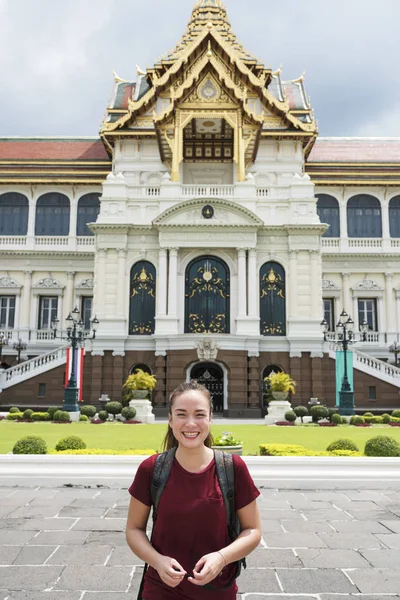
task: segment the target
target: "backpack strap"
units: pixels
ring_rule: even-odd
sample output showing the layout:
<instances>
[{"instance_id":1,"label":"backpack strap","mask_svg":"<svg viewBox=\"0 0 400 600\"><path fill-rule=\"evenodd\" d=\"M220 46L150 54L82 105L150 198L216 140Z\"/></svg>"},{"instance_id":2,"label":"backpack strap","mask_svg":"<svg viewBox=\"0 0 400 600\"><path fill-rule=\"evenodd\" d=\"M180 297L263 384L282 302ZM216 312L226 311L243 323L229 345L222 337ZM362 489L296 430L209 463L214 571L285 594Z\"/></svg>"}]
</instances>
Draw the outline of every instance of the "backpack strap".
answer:
<instances>
[{"instance_id":1,"label":"backpack strap","mask_svg":"<svg viewBox=\"0 0 400 600\"><path fill-rule=\"evenodd\" d=\"M175 447L159 455L156 460L153 472L151 486L151 497L153 509L153 527L157 517L157 512L161 496L168 480L173 462L175 457L177 447Z\"/></svg>"}]
</instances>

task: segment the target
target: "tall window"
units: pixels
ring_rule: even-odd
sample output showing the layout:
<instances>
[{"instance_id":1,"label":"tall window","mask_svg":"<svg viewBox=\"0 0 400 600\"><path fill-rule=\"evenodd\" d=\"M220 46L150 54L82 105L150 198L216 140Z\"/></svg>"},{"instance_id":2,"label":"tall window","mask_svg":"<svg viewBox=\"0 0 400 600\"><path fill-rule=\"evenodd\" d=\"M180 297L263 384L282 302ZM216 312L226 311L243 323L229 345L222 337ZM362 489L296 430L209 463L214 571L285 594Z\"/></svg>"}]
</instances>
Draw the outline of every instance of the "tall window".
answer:
<instances>
[{"instance_id":1,"label":"tall window","mask_svg":"<svg viewBox=\"0 0 400 600\"><path fill-rule=\"evenodd\" d=\"M58 307L58 297L47 297L41 296L39 306L39 318L38 329L50 329L53 321L57 317Z\"/></svg>"},{"instance_id":2,"label":"tall window","mask_svg":"<svg viewBox=\"0 0 400 600\"><path fill-rule=\"evenodd\" d=\"M154 265L147 261L140 261L133 266L131 270L130 297L129 335L153 335L155 330L156 288L156 271Z\"/></svg>"},{"instance_id":3,"label":"tall window","mask_svg":"<svg viewBox=\"0 0 400 600\"><path fill-rule=\"evenodd\" d=\"M323 299L323 304L324 318L327 322L329 326L329 331L334 331L335 329L335 322L334 303L334 299L332 298L325 299L327 298Z\"/></svg>"},{"instance_id":4,"label":"tall window","mask_svg":"<svg viewBox=\"0 0 400 600\"><path fill-rule=\"evenodd\" d=\"M329 229L324 233L324 237L340 237L340 210L338 201L332 196L325 194L317 194L318 201L317 204L317 211L321 221L321 223L325 223L329 225Z\"/></svg>"},{"instance_id":5,"label":"tall window","mask_svg":"<svg viewBox=\"0 0 400 600\"><path fill-rule=\"evenodd\" d=\"M400 196L396 196L390 200L389 207L390 236L393 238L400 238Z\"/></svg>"},{"instance_id":6,"label":"tall window","mask_svg":"<svg viewBox=\"0 0 400 600\"><path fill-rule=\"evenodd\" d=\"M27 198L22 194L15 192L9 192L0 196L0 235L11 235L18 236L27 234L28 224L29 203Z\"/></svg>"},{"instance_id":7,"label":"tall window","mask_svg":"<svg viewBox=\"0 0 400 600\"><path fill-rule=\"evenodd\" d=\"M69 236L70 209L70 201L66 195L56 192L52 192L43 195L37 200L36 212L35 235L40 236Z\"/></svg>"},{"instance_id":8,"label":"tall window","mask_svg":"<svg viewBox=\"0 0 400 600\"><path fill-rule=\"evenodd\" d=\"M382 230L381 207L379 200L373 196L362 194L352 197L347 204L347 212L348 234L349 238L367 238L382 237Z\"/></svg>"},{"instance_id":9,"label":"tall window","mask_svg":"<svg viewBox=\"0 0 400 600\"><path fill-rule=\"evenodd\" d=\"M89 331L91 328L92 309L93 299L92 297L82 297L81 317L84 323L84 328Z\"/></svg>"},{"instance_id":10,"label":"tall window","mask_svg":"<svg viewBox=\"0 0 400 600\"><path fill-rule=\"evenodd\" d=\"M374 297L373 299L358 299L358 311L359 323L361 324L365 321L367 322L369 331L378 331L377 306L377 301Z\"/></svg>"},{"instance_id":11,"label":"tall window","mask_svg":"<svg viewBox=\"0 0 400 600\"><path fill-rule=\"evenodd\" d=\"M91 236L95 234L87 227L87 224L95 222L100 211L100 194L95 193L85 195L80 198L78 203L77 226L77 236Z\"/></svg>"},{"instance_id":12,"label":"tall window","mask_svg":"<svg viewBox=\"0 0 400 600\"><path fill-rule=\"evenodd\" d=\"M186 269L185 288L185 333L230 333L230 275L229 268L223 260L213 256L202 256L192 261Z\"/></svg>"},{"instance_id":13,"label":"tall window","mask_svg":"<svg viewBox=\"0 0 400 600\"><path fill-rule=\"evenodd\" d=\"M260 334L266 336L286 336L286 291L285 272L282 266L275 262L268 262L261 267L260 274Z\"/></svg>"},{"instance_id":14,"label":"tall window","mask_svg":"<svg viewBox=\"0 0 400 600\"><path fill-rule=\"evenodd\" d=\"M5 329L10 329L14 328L15 318L15 312L16 296L0 296L0 328Z\"/></svg>"}]
</instances>

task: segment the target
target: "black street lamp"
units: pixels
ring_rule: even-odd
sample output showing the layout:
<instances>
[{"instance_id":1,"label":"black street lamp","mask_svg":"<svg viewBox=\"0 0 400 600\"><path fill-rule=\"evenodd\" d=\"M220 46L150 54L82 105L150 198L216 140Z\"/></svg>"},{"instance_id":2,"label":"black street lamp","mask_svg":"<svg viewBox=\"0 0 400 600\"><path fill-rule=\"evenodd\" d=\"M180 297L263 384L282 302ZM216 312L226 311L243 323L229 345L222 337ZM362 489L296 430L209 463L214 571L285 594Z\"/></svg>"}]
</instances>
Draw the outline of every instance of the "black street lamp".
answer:
<instances>
[{"instance_id":1,"label":"black street lamp","mask_svg":"<svg viewBox=\"0 0 400 600\"><path fill-rule=\"evenodd\" d=\"M400 352L400 345L399 345L396 340L394 343L389 346L389 352L394 354L395 358L395 366L398 366L398 356Z\"/></svg>"},{"instance_id":2,"label":"black street lamp","mask_svg":"<svg viewBox=\"0 0 400 600\"><path fill-rule=\"evenodd\" d=\"M347 353L350 345L357 341L355 336L354 327L354 322L344 309L336 326L336 332L334 332L330 341L343 348L344 367L344 374L342 380L341 389L339 393L339 413L342 415L354 415L354 392L351 388L348 376L347 359ZM360 328L360 341L365 342L368 328L368 324L364 321ZM329 326L325 318L321 324L321 329L324 335L324 340L327 341L327 334L329 330Z\"/></svg>"},{"instance_id":3,"label":"black street lamp","mask_svg":"<svg viewBox=\"0 0 400 600\"><path fill-rule=\"evenodd\" d=\"M65 336L59 335L60 339L66 340L70 343L71 349L71 372L68 384L64 391L64 400L63 407L64 411L72 412L74 413L79 412L79 408L78 397L79 389L77 385L75 367L75 361L76 351L79 347L84 346L86 339L95 339L99 321L95 316L91 321L91 331L85 331L83 321L80 317L79 309L76 306L75 309L70 313L66 319L66 323L67 327ZM59 321L56 317L52 323L55 340L57 337L57 329Z\"/></svg>"},{"instance_id":4,"label":"black street lamp","mask_svg":"<svg viewBox=\"0 0 400 600\"><path fill-rule=\"evenodd\" d=\"M0 333L0 364L2 361L2 355L3 347L7 346L9 345L9 341L5 334L4 333Z\"/></svg>"},{"instance_id":5,"label":"black street lamp","mask_svg":"<svg viewBox=\"0 0 400 600\"><path fill-rule=\"evenodd\" d=\"M18 354L17 359L18 365L20 362L21 352L25 351L27 348L27 343L23 342L21 338L20 337L17 343L16 341L13 345L13 349L17 351Z\"/></svg>"}]
</instances>

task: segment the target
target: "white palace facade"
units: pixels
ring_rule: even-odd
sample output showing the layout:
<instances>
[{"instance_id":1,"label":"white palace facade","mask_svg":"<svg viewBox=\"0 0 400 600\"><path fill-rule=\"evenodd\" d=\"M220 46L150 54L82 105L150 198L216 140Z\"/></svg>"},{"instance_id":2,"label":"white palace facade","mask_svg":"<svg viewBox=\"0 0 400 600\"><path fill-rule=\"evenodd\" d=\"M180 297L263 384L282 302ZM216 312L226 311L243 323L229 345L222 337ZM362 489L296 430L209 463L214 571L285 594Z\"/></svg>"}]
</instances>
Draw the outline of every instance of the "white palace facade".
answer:
<instances>
[{"instance_id":1,"label":"white palace facade","mask_svg":"<svg viewBox=\"0 0 400 600\"><path fill-rule=\"evenodd\" d=\"M166 397L178 383L193 377L205 382L213 392L215 412L235 417L259 417L263 412L263 379L271 370L284 369L299 383L292 402L305 405L313 396L335 404L335 352L329 340L343 307L352 316L357 331L365 320L369 326L366 339L353 345L356 408L382 411L399 405L400 372L388 347L400 338L400 139L318 138L317 124L302 79L284 81L281 72L268 69L237 41L220 0L198 0L180 43L145 72L138 69L135 82L116 78L113 94L98 138L0 138L0 336L8 342L2 348L0 379L0 406L45 406L62 403L66 348L51 328L56 316L62 323L76 305L87 328L94 314L101 321L96 339L86 344L83 391L84 401L97 404L102 393L119 401L123 380L138 365L157 375L158 384L152 398L156 415L165 414ZM19 364L13 345L20 339L28 345ZM328 340L324 342L320 324L324 316L329 324Z\"/></svg>"}]
</instances>

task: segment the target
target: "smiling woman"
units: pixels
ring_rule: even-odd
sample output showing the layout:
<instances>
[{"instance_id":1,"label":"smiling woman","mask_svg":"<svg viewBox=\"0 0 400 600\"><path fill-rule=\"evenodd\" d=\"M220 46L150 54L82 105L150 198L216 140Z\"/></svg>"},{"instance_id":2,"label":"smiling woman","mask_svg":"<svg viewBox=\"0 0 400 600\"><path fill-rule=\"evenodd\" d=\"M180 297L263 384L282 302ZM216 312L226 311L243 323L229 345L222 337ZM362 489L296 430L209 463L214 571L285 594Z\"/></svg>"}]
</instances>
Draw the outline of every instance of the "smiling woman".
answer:
<instances>
[{"instance_id":1,"label":"smiling woman","mask_svg":"<svg viewBox=\"0 0 400 600\"><path fill-rule=\"evenodd\" d=\"M228 458L221 453L214 453L211 447L213 441L210 431L212 412L211 393L203 386L193 381L181 385L172 394L169 401L169 424L164 443L165 453L145 460L140 466L130 490L131 498L126 531L128 545L147 565L138 598L153 600L183 598L190 600L213 598L218 591L220 600L235 600L237 591L236 579L242 559L258 546L261 536L260 520L256 500L259 494L242 459L237 456ZM151 506L153 510L153 530L150 544L146 532ZM227 501L229 488L234 494L234 504ZM221 474L225 468L226 480Z\"/></svg>"}]
</instances>

